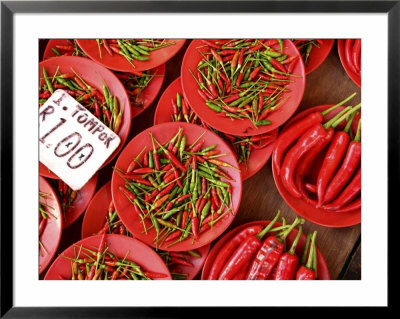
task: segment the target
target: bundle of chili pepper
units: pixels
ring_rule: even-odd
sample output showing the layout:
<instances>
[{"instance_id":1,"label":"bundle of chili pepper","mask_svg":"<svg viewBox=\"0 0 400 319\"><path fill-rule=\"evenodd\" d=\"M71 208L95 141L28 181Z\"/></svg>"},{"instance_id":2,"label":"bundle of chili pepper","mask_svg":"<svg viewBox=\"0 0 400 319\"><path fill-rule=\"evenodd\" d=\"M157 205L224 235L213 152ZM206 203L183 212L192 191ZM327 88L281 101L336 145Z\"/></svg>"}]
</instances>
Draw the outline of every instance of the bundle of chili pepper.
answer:
<instances>
[{"instance_id":1,"label":"bundle of chili pepper","mask_svg":"<svg viewBox=\"0 0 400 319\"><path fill-rule=\"evenodd\" d=\"M143 109L143 102L141 98L141 95L143 91L150 83L155 76L157 76L157 70L144 70L146 71L122 72L115 72L115 75L119 78L125 89L128 95L130 103L132 107L137 107Z\"/></svg>"},{"instance_id":2,"label":"bundle of chili pepper","mask_svg":"<svg viewBox=\"0 0 400 319\"><path fill-rule=\"evenodd\" d=\"M172 41L166 41L166 39L96 39L99 49L99 55L102 59L101 46L103 46L108 54L112 56L114 54L121 55L134 67L133 61L146 61L150 60L150 53L155 50L161 49L168 46L176 44Z\"/></svg>"},{"instance_id":3,"label":"bundle of chili pepper","mask_svg":"<svg viewBox=\"0 0 400 319\"><path fill-rule=\"evenodd\" d=\"M153 148L140 156L134 158L126 170L117 167L116 171L125 181L124 187L120 186L120 190L132 204L135 212L140 218L146 232L153 228L157 231L154 240L157 247L164 242L171 246L191 236L196 241L200 235L226 216L229 211L233 215L231 177L224 168L228 167L237 168L217 158L226 154L219 154L216 144L206 147L202 147L205 141L201 136L192 144L188 146L182 127L173 138L163 145L150 133ZM142 157L142 162L138 159Z\"/></svg>"},{"instance_id":4,"label":"bundle of chili pepper","mask_svg":"<svg viewBox=\"0 0 400 319\"><path fill-rule=\"evenodd\" d=\"M198 93L208 107L216 112L221 116L233 119L249 119L255 127L272 124L268 119L269 114L275 110L286 101L287 97L283 97L285 92L291 92L286 86L292 82L293 70L297 62L298 56L290 56L284 52L283 40L279 39L264 40L260 39L244 39L240 40L224 40L220 41L206 40L201 40L204 44L198 52L203 57L195 70L189 70L198 85Z\"/></svg>"},{"instance_id":5,"label":"bundle of chili pepper","mask_svg":"<svg viewBox=\"0 0 400 319\"><path fill-rule=\"evenodd\" d=\"M222 247L211 268L207 280L216 280L243 279L246 274L251 258L261 244L261 239L268 233L285 228L286 226L276 228L272 228L279 217L280 211L277 214L274 218L266 227L262 228L261 225L254 225L246 227L237 234Z\"/></svg>"},{"instance_id":6,"label":"bundle of chili pepper","mask_svg":"<svg viewBox=\"0 0 400 319\"><path fill-rule=\"evenodd\" d=\"M69 257L61 254L61 256L70 260L71 262L71 278L64 278L62 279L81 280L149 280L163 278L167 277L167 274L146 271L138 264L131 260L127 260L126 257L120 258L108 251L108 247L106 241L106 233L104 233L101 239L101 241L97 250L90 249L82 246L83 245L77 245L74 247L78 248L78 254L74 248L74 257Z\"/></svg>"},{"instance_id":7,"label":"bundle of chili pepper","mask_svg":"<svg viewBox=\"0 0 400 319\"><path fill-rule=\"evenodd\" d=\"M42 250L47 254L47 251L44 246L40 239L46 227L49 216L56 219L57 217L53 215L53 214L49 212L49 209L55 209L43 202L50 195L48 194L43 192L39 192L39 245ZM39 252L40 254L40 250L39 248Z\"/></svg>"},{"instance_id":8,"label":"bundle of chili pepper","mask_svg":"<svg viewBox=\"0 0 400 319\"><path fill-rule=\"evenodd\" d=\"M51 77L43 66L43 74L44 84L39 89L39 107L43 105L56 89L62 89L70 95L97 117L100 120L117 134L119 132L122 122L122 109L119 104L117 97L112 95L109 89L103 81L103 92L85 82L74 70L73 72L61 74L58 70Z\"/></svg>"},{"instance_id":9,"label":"bundle of chili pepper","mask_svg":"<svg viewBox=\"0 0 400 319\"><path fill-rule=\"evenodd\" d=\"M293 39L293 41L300 53L304 63L306 66L313 47L320 48L323 43L323 39L314 39L308 40L310 39L305 40L301 39Z\"/></svg>"},{"instance_id":10,"label":"bundle of chili pepper","mask_svg":"<svg viewBox=\"0 0 400 319\"><path fill-rule=\"evenodd\" d=\"M61 207L61 209L63 216L65 222L66 218L66 213L68 209L73 207L73 203L74 201L77 197L79 193L78 191L73 190L64 182L60 179L59 180L55 179L50 182L55 192Z\"/></svg>"},{"instance_id":11,"label":"bundle of chili pepper","mask_svg":"<svg viewBox=\"0 0 400 319\"><path fill-rule=\"evenodd\" d=\"M173 122L179 121L183 121L189 123L206 126L205 125L205 124L197 115L192 109L188 103L185 97L183 96L178 92L176 92L176 98L172 98L171 101L172 113L171 118Z\"/></svg>"},{"instance_id":12,"label":"bundle of chili pepper","mask_svg":"<svg viewBox=\"0 0 400 319\"><path fill-rule=\"evenodd\" d=\"M200 125L210 130L222 138L230 147L236 156L239 164L245 163L246 170L247 169L250 156L253 149L261 149L265 147L270 143L269 139L271 135L269 133L248 137L240 137L229 134L223 133L211 127L202 121L192 109L186 101L184 97L177 92L176 100L173 97L171 101L173 112L171 116L173 122L180 121L185 121L189 123Z\"/></svg>"},{"instance_id":13,"label":"bundle of chili pepper","mask_svg":"<svg viewBox=\"0 0 400 319\"><path fill-rule=\"evenodd\" d=\"M337 168L341 160L349 139L348 131L350 130L352 122L356 113L361 108L361 104L351 107L345 107L336 115L328 121L322 124L323 116L340 106L356 94L353 94L345 100L323 112L315 112L311 113L304 118L294 123L289 127L279 136L274 150L273 159L276 170L281 179L283 185L292 196L299 198L303 198L309 203L319 208L323 204L327 204L338 195L340 190L346 185L356 168L361 155L361 144L352 152L348 156L347 162L353 163L351 164L342 163L347 167L347 171L351 165L352 170L344 174L342 173L335 179L341 181L334 183L330 190L329 195L325 198L325 190L330 180ZM313 180L307 180L307 176L316 158L322 156L326 157L320 169L317 181ZM346 204L357 195L355 186L350 186L346 195L346 201L339 201L342 205ZM338 126L347 120L346 125L343 131L336 130ZM318 191L318 201L313 198ZM357 185L357 180L353 183ZM349 160L353 157L353 161ZM335 207L339 208L337 204Z\"/></svg>"},{"instance_id":14,"label":"bundle of chili pepper","mask_svg":"<svg viewBox=\"0 0 400 319\"><path fill-rule=\"evenodd\" d=\"M66 40L68 44L64 45L56 45L50 49L58 56L77 56L86 57L86 54L80 49L75 40L70 39L66 39Z\"/></svg>"},{"instance_id":15,"label":"bundle of chili pepper","mask_svg":"<svg viewBox=\"0 0 400 319\"><path fill-rule=\"evenodd\" d=\"M352 72L359 76L361 75L361 39L345 39L344 42L344 56L346 65L349 67Z\"/></svg>"}]
</instances>

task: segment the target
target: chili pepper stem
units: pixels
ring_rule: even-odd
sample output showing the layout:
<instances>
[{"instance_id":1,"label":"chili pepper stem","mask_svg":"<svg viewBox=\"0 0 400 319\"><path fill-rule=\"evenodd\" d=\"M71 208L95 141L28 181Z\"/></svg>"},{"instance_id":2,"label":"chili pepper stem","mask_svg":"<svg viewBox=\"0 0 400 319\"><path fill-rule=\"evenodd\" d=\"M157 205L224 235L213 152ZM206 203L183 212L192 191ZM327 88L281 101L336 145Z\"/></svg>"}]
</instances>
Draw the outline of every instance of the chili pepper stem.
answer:
<instances>
[{"instance_id":1,"label":"chili pepper stem","mask_svg":"<svg viewBox=\"0 0 400 319\"><path fill-rule=\"evenodd\" d=\"M345 99L337 104L326 110L320 113L324 116L340 106L341 106L348 101L354 97L357 93L355 92Z\"/></svg>"}]
</instances>

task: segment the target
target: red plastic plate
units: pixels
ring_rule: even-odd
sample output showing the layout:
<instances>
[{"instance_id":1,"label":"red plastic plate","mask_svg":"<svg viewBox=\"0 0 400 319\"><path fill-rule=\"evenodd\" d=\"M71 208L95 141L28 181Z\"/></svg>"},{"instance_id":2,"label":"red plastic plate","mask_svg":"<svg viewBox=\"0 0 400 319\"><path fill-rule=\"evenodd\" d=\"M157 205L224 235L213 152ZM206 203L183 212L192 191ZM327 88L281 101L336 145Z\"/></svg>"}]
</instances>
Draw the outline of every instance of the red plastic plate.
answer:
<instances>
[{"instance_id":1,"label":"red plastic plate","mask_svg":"<svg viewBox=\"0 0 400 319\"><path fill-rule=\"evenodd\" d=\"M276 172L276 163L272 160L272 169L275 182L279 192L287 204L298 214L304 218L316 224L329 227L346 227L355 225L361 223L361 209L359 209L347 212L337 212L315 207L302 198L297 198L293 196L286 190ZM318 111L320 112L334 105L322 105L320 106L316 106L306 110L298 114L294 117L285 126L286 129L291 124L312 112ZM322 155L318 158L316 158L316 165L314 166L312 171L310 170L309 175L311 180L315 178L323 159ZM341 107L327 115L324 119L325 121L331 118L343 108Z\"/></svg>"},{"instance_id":2,"label":"red plastic plate","mask_svg":"<svg viewBox=\"0 0 400 319\"><path fill-rule=\"evenodd\" d=\"M218 116L216 112L207 107L200 95L197 93L198 86L195 80L189 70L194 71L202 57L198 52L198 50L202 51L206 50L204 44L199 40L193 40L188 47L183 59L181 71L181 76L183 91L188 100L189 104L202 120L212 127L222 132L238 136L249 136L263 134L272 131L280 126L290 118L297 109L302 99L305 87L305 74L304 65L300 57L292 73L300 77L292 77L293 82L286 87L292 91L282 95L283 97L290 96L290 98L273 112L272 112L268 118L272 123L270 125L262 126L256 129L252 124L250 120L232 120L229 118ZM285 53L291 55L299 55L299 52L291 40L284 40Z\"/></svg>"},{"instance_id":3,"label":"red plastic plate","mask_svg":"<svg viewBox=\"0 0 400 319\"><path fill-rule=\"evenodd\" d=\"M135 68L126 60L126 58L118 54L109 55L102 45L101 47L101 54L102 58L100 58L98 45L96 39L77 39L77 43L89 58L104 66L113 70L129 72L133 70L136 71L148 70L164 64L176 54L183 46L186 40L184 39L166 39L167 42L175 42L175 44L150 52L150 60L146 61L133 61Z\"/></svg>"},{"instance_id":4,"label":"red plastic plate","mask_svg":"<svg viewBox=\"0 0 400 319\"><path fill-rule=\"evenodd\" d=\"M329 54L332 48L334 41L334 39L321 39L322 43L319 48L315 46L314 45L307 60L307 64L305 64L305 70L307 76L309 74L316 69L322 64Z\"/></svg>"},{"instance_id":5,"label":"red plastic plate","mask_svg":"<svg viewBox=\"0 0 400 319\"><path fill-rule=\"evenodd\" d=\"M113 95L117 97L121 107L123 108L123 118L121 127L118 134L121 140L120 144L118 147L105 162L101 167L102 168L112 161L124 146L131 127L131 110L129 100L126 92L122 84L113 72L86 58L74 56L75 57L65 56L53 58L43 61L39 64L39 76L41 79L44 66L49 76L53 75L59 67L61 73L72 72L71 68L91 85L103 92L103 85L102 81L104 81L111 93ZM39 173L41 176L58 179L60 178L48 169L45 165L39 162ZM39 82L41 86L44 79Z\"/></svg>"},{"instance_id":6,"label":"red plastic plate","mask_svg":"<svg viewBox=\"0 0 400 319\"><path fill-rule=\"evenodd\" d=\"M345 45L345 39L338 39L337 42L338 51L339 57L341 61L342 65L345 70L347 74L356 85L361 88L361 76L353 72L349 67L346 62L345 55L345 49L344 51Z\"/></svg>"},{"instance_id":7,"label":"red plastic plate","mask_svg":"<svg viewBox=\"0 0 400 319\"><path fill-rule=\"evenodd\" d=\"M98 173L96 173L78 192L77 196L72 203L72 207L67 207L65 214L65 218L63 221L63 228L67 227L77 220L84 212L93 196L95 192L97 184L98 177Z\"/></svg>"},{"instance_id":8,"label":"red plastic plate","mask_svg":"<svg viewBox=\"0 0 400 319\"><path fill-rule=\"evenodd\" d=\"M48 182L44 178L39 176L39 191L49 195L43 200L40 202L50 207L45 208L55 217L50 216L42 233L40 237L40 240L44 247L46 252L39 246L39 274L41 274L47 267L53 258L56 252L60 242L63 226L61 208L56 195L54 191Z\"/></svg>"},{"instance_id":9,"label":"red plastic plate","mask_svg":"<svg viewBox=\"0 0 400 319\"><path fill-rule=\"evenodd\" d=\"M253 150L250 156L248 165L247 169L245 163L241 163L240 166L243 181L249 178L259 171L265 164L271 156L275 141L278 133L278 129L271 132L271 137L267 140L265 140L265 143L269 143L267 146L261 149ZM181 78L179 77L171 83L168 87L164 92L160 98L155 112L154 123L155 125L167 122L171 122L173 113L171 101L172 98L176 99L176 93L179 92L183 97L183 92L181 82Z\"/></svg>"},{"instance_id":10,"label":"red plastic plate","mask_svg":"<svg viewBox=\"0 0 400 319\"><path fill-rule=\"evenodd\" d=\"M267 226L271 221L254 221L239 226L233 229L220 238L213 246L205 262L202 272L201 279L206 280L213 265L215 259L218 255L223 246L237 234L242 230L247 227L255 225L260 225L263 227ZM317 275L320 280L330 280L329 270L325 261L321 253L317 247ZM303 253L306 241L306 235L303 233L300 238L300 239L296 248L296 252L297 256L301 257ZM288 236L286 239L286 247L290 247L298 232L299 231L295 228ZM283 224L276 222L273 227L281 226ZM317 239L318 241L318 234Z\"/></svg>"},{"instance_id":11,"label":"red plastic plate","mask_svg":"<svg viewBox=\"0 0 400 319\"><path fill-rule=\"evenodd\" d=\"M204 133L203 137L205 141L203 148L217 143L217 149L221 150L221 153L229 154L220 159L237 168L238 164L228 145L222 139L212 132L197 125L180 122L171 122L157 125L144 130L131 140L120 154L115 166L125 171L133 157L134 159L146 145L148 151L152 149L152 145L149 131L161 143L165 143L171 139L178 131L180 126L183 128L183 132L186 136L188 146L192 143L200 136ZM128 230L135 237L153 247L155 247L153 240L156 236L156 232L154 228L150 229L147 234L143 233L143 226L138 215L133 212L132 205L125 196L119 189L120 186L124 187L125 181L114 171L112 177L112 197L114 201L115 207L121 220ZM228 211L223 219L218 221L213 227L201 234L197 240L193 242L192 235L186 239L169 247L164 243L157 248L162 250L175 251L182 251L194 249L206 245L223 233L233 220L234 216ZM239 171L227 166L226 172L235 180L230 182L232 186L232 203L234 215L236 213L240 203L242 192L242 180Z\"/></svg>"},{"instance_id":12,"label":"red plastic plate","mask_svg":"<svg viewBox=\"0 0 400 319\"><path fill-rule=\"evenodd\" d=\"M165 264L161 258L157 253L145 244L136 239L125 236L113 234L110 234L106 236L106 243L109 248L108 251L114 254L119 258L125 258L125 254L127 260L131 260L140 265L144 271L163 273L168 276L159 280L172 280L171 276ZM74 258L74 249L78 254L79 248L74 248L81 245L86 248L95 249L99 246L102 235L93 236L83 239L72 245L62 252L52 264L49 269L44 279L47 280L62 280L66 278L71 278L71 261L63 256ZM84 258L86 256L81 253L78 257Z\"/></svg>"}]
</instances>

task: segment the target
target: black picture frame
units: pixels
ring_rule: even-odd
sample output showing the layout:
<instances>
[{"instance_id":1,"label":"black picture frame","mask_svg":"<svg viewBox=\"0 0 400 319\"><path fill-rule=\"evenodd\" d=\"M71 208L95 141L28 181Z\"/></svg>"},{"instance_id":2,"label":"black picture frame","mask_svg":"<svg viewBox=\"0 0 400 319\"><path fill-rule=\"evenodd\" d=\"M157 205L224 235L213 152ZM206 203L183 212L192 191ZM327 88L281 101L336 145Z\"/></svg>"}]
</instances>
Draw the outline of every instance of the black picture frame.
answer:
<instances>
[{"instance_id":1,"label":"black picture frame","mask_svg":"<svg viewBox=\"0 0 400 319\"><path fill-rule=\"evenodd\" d=\"M9 199L13 197L13 114L9 111L13 104L13 16L17 13L124 13L128 12L155 13L207 12L222 13L244 12L249 13L259 12L272 13L388 13L388 110L389 114L388 121L388 209L394 213L398 210L398 198L400 151L399 145L400 141L398 120L400 116L399 90L400 80L399 74L400 68L399 58L400 54L400 1L75 1L72 5L70 1L1 1L1 179L0 191L1 215L1 246L0 291L1 301L0 316L6 318L23 318L27 317L38 318L142 318L146 317L157 318L162 317L167 318L190 317L188 311L183 308L171 307L158 307L154 308L136 307L131 308L97 307L59 307L53 308L39 307L35 308L15 307L13 301L13 249L12 245L13 233L13 202ZM227 310L222 308L206 309L214 315L220 315ZM245 313L246 309L235 310L235 314ZM203 310L197 309L196 314L203 314ZM390 297L387 304L390 305Z\"/></svg>"}]
</instances>

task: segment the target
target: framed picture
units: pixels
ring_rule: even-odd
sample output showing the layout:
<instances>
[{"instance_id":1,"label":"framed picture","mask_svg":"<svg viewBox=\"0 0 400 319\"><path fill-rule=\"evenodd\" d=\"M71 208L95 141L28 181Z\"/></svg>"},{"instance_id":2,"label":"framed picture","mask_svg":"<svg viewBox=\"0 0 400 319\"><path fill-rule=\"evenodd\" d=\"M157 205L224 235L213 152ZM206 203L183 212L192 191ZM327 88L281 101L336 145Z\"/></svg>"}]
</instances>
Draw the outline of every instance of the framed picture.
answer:
<instances>
[{"instance_id":1,"label":"framed picture","mask_svg":"<svg viewBox=\"0 0 400 319\"><path fill-rule=\"evenodd\" d=\"M295 310L306 307L389 307L388 254L389 209L394 211L399 159L398 142L399 25L400 5L398 1L87 1L74 2L2 1L1 6L1 264L1 316L10 317L73 317L180 317L181 307L212 308L218 312L227 307L291 307ZM266 231L275 233L283 251L295 253L299 264L319 280L304 284L297 280L278 281L275 263L266 277L251 276L251 267L267 237ZM350 144L358 145L358 157L348 174L339 175L347 160L339 159L332 174L337 175L337 191L330 183L331 197L319 193L318 178L336 132L345 132ZM53 114L57 88L84 107L50 125L43 122ZM73 169L85 164L96 148L108 148L115 137L119 144L108 153L96 151L94 157L102 157L89 174L72 174L58 169L54 156ZM254 248L245 264L237 249L245 242L236 235L245 228L253 227ZM313 126L295 125L314 113L321 117L318 139ZM80 145L77 136L96 136L90 125L99 122L98 135L89 147ZM51 238L42 238L41 222L48 217L54 218ZM170 279L131 283L123 281L75 281L75 279ZM283 146L286 132L292 132L292 140ZM58 131L60 144L47 137ZM39 88L39 114L32 104L38 97ZM44 162L46 147L53 160ZM82 126L63 125L69 119ZM261 283L245 279L270 279ZM361 129L361 102L364 116ZM34 211L39 208L39 224ZM222 267L215 271L218 258ZM350 150L345 147L341 159Z\"/></svg>"}]
</instances>

